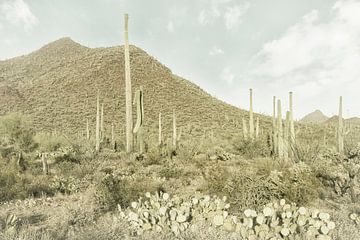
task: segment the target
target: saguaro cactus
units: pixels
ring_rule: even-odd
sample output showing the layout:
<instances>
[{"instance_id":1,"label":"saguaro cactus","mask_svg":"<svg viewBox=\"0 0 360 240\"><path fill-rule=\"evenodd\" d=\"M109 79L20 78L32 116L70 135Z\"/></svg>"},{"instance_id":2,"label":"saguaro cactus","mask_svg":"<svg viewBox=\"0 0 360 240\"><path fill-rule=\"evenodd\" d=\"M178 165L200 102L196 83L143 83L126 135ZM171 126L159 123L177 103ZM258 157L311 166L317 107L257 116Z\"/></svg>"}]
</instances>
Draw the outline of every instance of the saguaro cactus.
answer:
<instances>
[{"instance_id":1,"label":"saguaro cactus","mask_svg":"<svg viewBox=\"0 0 360 240\"><path fill-rule=\"evenodd\" d=\"M342 108L343 102L342 96L340 96L339 103L339 114L337 134L338 146L338 150L340 154L343 154L344 152L344 131L343 122L343 118L342 114L343 110Z\"/></svg>"},{"instance_id":2,"label":"saguaro cactus","mask_svg":"<svg viewBox=\"0 0 360 240\"><path fill-rule=\"evenodd\" d=\"M90 135L89 124L89 120L87 117L86 128L86 139L89 140L90 140Z\"/></svg>"},{"instance_id":3,"label":"saguaro cactus","mask_svg":"<svg viewBox=\"0 0 360 240\"><path fill-rule=\"evenodd\" d=\"M278 155L280 159L283 159L284 157L283 137L283 133L282 118L281 100L279 98L277 101L278 112L277 110L278 115L277 122L277 135Z\"/></svg>"},{"instance_id":4,"label":"saguaro cactus","mask_svg":"<svg viewBox=\"0 0 360 240\"><path fill-rule=\"evenodd\" d=\"M103 142L105 136L104 129L104 105L102 102L101 106L101 110L100 123L100 142Z\"/></svg>"},{"instance_id":5,"label":"saguaro cactus","mask_svg":"<svg viewBox=\"0 0 360 240\"><path fill-rule=\"evenodd\" d=\"M48 175L48 165L46 157L44 153L41 153L41 157L43 168L43 173L46 175Z\"/></svg>"},{"instance_id":6,"label":"saguaro cactus","mask_svg":"<svg viewBox=\"0 0 360 240\"><path fill-rule=\"evenodd\" d=\"M259 117L256 118L255 134L255 138L258 139L259 139L259 130L260 132L259 125Z\"/></svg>"},{"instance_id":7,"label":"saguaro cactus","mask_svg":"<svg viewBox=\"0 0 360 240\"><path fill-rule=\"evenodd\" d=\"M141 86L140 89L136 91L135 96L135 101L137 112L137 120L135 126L133 130L133 133L137 134L137 139L139 143L140 151L140 153L143 153L144 149L144 145L143 141L142 130L144 114L143 101L143 91Z\"/></svg>"},{"instance_id":8,"label":"saguaro cactus","mask_svg":"<svg viewBox=\"0 0 360 240\"><path fill-rule=\"evenodd\" d=\"M159 120L158 125L158 135L159 133L158 138L158 145L161 146L162 146L162 124L161 113L159 113L159 117L158 122Z\"/></svg>"},{"instance_id":9,"label":"saguaro cactus","mask_svg":"<svg viewBox=\"0 0 360 240\"><path fill-rule=\"evenodd\" d=\"M114 150L116 150L116 146L115 135L115 130L114 123L111 123L111 145Z\"/></svg>"},{"instance_id":10,"label":"saguaro cactus","mask_svg":"<svg viewBox=\"0 0 360 240\"><path fill-rule=\"evenodd\" d=\"M250 91L250 107L249 116L250 114L249 119L249 131L250 139L253 139L254 137L254 126L253 109L253 92L251 88Z\"/></svg>"},{"instance_id":11,"label":"saguaro cactus","mask_svg":"<svg viewBox=\"0 0 360 240\"><path fill-rule=\"evenodd\" d=\"M175 108L173 111L173 128L172 143L174 149L178 148L177 147L177 130L176 121L176 117Z\"/></svg>"},{"instance_id":12,"label":"saguaro cactus","mask_svg":"<svg viewBox=\"0 0 360 240\"><path fill-rule=\"evenodd\" d=\"M131 85L130 64L129 46L128 33L128 14L124 14L124 36L125 44L124 48L125 60L125 81L126 113L126 149L127 153L131 152L133 148L133 135L132 130L133 126L132 117L132 106L131 102L132 98Z\"/></svg>"},{"instance_id":13,"label":"saguaro cactus","mask_svg":"<svg viewBox=\"0 0 360 240\"><path fill-rule=\"evenodd\" d=\"M96 121L96 131L95 148L96 152L99 152L100 148L100 104L99 100L100 96L100 92L98 89L97 98L97 104Z\"/></svg>"},{"instance_id":14,"label":"saguaro cactus","mask_svg":"<svg viewBox=\"0 0 360 240\"><path fill-rule=\"evenodd\" d=\"M278 135L277 131L277 127L276 112L276 98L277 97L273 96L273 142L272 140L273 144L273 154L276 155L278 151L278 147L277 143L278 145L277 135Z\"/></svg>"},{"instance_id":15,"label":"saguaro cactus","mask_svg":"<svg viewBox=\"0 0 360 240\"><path fill-rule=\"evenodd\" d=\"M295 146L295 142L296 138L295 129L293 115L293 93L291 92L289 92L289 128L290 133L289 138L289 155L292 159L293 155L293 151Z\"/></svg>"},{"instance_id":16,"label":"saguaro cactus","mask_svg":"<svg viewBox=\"0 0 360 240\"><path fill-rule=\"evenodd\" d=\"M286 113L286 117L284 133L283 141L284 151L284 158L287 159L288 159L290 150L290 138L290 111L287 111Z\"/></svg>"}]
</instances>

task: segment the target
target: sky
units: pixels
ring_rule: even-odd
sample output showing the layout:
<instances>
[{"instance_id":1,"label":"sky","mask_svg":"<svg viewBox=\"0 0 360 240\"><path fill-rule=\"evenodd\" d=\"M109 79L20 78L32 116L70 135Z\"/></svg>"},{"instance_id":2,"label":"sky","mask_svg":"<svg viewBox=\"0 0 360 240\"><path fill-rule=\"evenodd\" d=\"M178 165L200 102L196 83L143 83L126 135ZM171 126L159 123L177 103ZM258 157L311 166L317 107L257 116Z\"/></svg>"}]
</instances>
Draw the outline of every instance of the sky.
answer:
<instances>
[{"instance_id":1,"label":"sky","mask_svg":"<svg viewBox=\"0 0 360 240\"><path fill-rule=\"evenodd\" d=\"M337 114L340 94L344 99L344 117L360 116L360 103L359 99L360 83L360 0L181 0L6 0L0 0L0 61L32 52L44 45L62 37L70 37L75 41L87 47L108 47L123 44L123 25L124 13L129 13L129 35L130 43L141 48L167 66L175 73L193 82L214 96L237 107L249 110L249 88L253 89L255 112L272 114L272 99L274 95L282 100L284 113L288 108L288 91L294 92L294 116L298 119L310 112L319 109L329 116Z\"/></svg>"}]
</instances>

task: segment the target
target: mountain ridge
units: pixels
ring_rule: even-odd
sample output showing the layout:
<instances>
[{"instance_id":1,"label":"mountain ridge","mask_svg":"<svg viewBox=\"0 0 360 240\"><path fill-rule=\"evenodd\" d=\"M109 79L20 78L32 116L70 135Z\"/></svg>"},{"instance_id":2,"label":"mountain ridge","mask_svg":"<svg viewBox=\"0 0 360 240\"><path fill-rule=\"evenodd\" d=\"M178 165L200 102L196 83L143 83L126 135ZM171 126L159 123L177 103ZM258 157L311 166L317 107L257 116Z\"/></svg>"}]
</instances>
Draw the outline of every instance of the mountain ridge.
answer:
<instances>
[{"instance_id":1,"label":"mountain ridge","mask_svg":"<svg viewBox=\"0 0 360 240\"><path fill-rule=\"evenodd\" d=\"M97 90L101 92L101 101L105 107L105 121L107 134L109 134L109 127L113 122L116 127L116 134L124 134L125 111L124 80L124 46L119 46L104 48L91 48L85 47L68 38L61 38L27 55L0 62L0 83L13 90L19 92L19 96L13 102L11 106L0 96L0 114L9 113L9 109L29 115L33 118L35 127L40 130L51 131L55 129L72 133L81 131L82 135L85 131L86 118L90 120L90 129L95 129L96 98ZM219 128L226 123L229 131L239 132L240 120L247 112L213 97L195 84L178 76L174 75L170 69L138 47L131 45L130 50L132 85L133 94L140 85L144 88L145 127L155 127L157 123L158 113L163 113L165 131L171 129L171 117L173 109L176 109L179 126L186 127L190 124L200 126L205 129ZM257 115L264 119L264 124L269 124L268 117ZM224 120L226 115L228 120Z\"/></svg>"}]
</instances>

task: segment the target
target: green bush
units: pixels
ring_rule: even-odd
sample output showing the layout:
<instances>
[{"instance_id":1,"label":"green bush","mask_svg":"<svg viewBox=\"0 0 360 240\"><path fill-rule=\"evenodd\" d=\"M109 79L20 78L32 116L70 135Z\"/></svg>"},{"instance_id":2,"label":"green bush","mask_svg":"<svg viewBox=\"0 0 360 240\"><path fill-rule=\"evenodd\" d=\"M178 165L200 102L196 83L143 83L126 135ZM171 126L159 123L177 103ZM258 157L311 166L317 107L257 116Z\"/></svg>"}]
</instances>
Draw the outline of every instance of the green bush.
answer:
<instances>
[{"instance_id":1,"label":"green bush","mask_svg":"<svg viewBox=\"0 0 360 240\"><path fill-rule=\"evenodd\" d=\"M257 157L263 157L270 156L270 149L265 139L252 140L248 139L243 139L239 140L235 140L233 144L234 144L234 147L238 153L244 156L249 159L253 159Z\"/></svg>"},{"instance_id":2,"label":"green bush","mask_svg":"<svg viewBox=\"0 0 360 240\"><path fill-rule=\"evenodd\" d=\"M14 151L19 152L23 151L24 152L29 152L35 148L35 144L33 140L34 133L35 133L32 127L30 120L26 117L22 115L14 113L14 114L7 115L0 118L0 137L1 135L0 144L4 147L12 147Z\"/></svg>"},{"instance_id":3,"label":"green bush","mask_svg":"<svg viewBox=\"0 0 360 240\"><path fill-rule=\"evenodd\" d=\"M96 185L96 198L100 208L105 211L111 210L116 208L118 204L123 207L128 207L132 201L136 201L144 192L148 192L163 191L162 186L154 181L150 178L146 178L141 177L135 178L126 178L115 176L111 174L101 175Z\"/></svg>"},{"instance_id":4,"label":"green bush","mask_svg":"<svg viewBox=\"0 0 360 240\"><path fill-rule=\"evenodd\" d=\"M70 147L71 145L68 140L64 137L63 136L59 136L47 133L38 133L34 136L34 140L38 147L41 152L52 152L56 151L61 147Z\"/></svg>"}]
</instances>

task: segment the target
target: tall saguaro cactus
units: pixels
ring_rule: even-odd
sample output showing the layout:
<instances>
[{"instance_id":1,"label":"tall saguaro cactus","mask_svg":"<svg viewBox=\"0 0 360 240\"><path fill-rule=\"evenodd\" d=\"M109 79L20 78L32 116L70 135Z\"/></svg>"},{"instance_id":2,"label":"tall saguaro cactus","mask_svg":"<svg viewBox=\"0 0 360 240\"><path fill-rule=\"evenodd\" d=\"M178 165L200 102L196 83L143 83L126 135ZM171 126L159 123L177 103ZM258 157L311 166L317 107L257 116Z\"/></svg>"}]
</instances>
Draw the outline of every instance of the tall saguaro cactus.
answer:
<instances>
[{"instance_id":1,"label":"tall saguaro cactus","mask_svg":"<svg viewBox=\"0 0 360 240\"><path fill-rule=\"evenodd\" d=\"M340 96L339 103L339 114L337 134L338 146L338 150L340 154L343 154L344 152L344 135L343 118L342 114L343 112L343 101L342 96Z\"/></svg>"},{"instance_id":2,"label":"tall saguaro cactus","mask_svg":"<svg viewBox=\"0 0 360 240\"><path fill-rule=\"evenodd\" d=\"M293 151L295 146L295 142L296 138L295 129L293 115L293 93L291 92L289 92L289 129L290 133L289 138L289 155L292 159L293 155Z\"/></svg>"},{"instance_id":3,"label":"tall saguaro cactus","mask_svg":"<svg viewBox=\"0 0 360 240\"><path fill-rule=\"evenodd\" d=\"M89 120L87 117L86 126L86 139L89 140L90 140L90 133L89 124Z\"/></svg>"},{"instance_id":4,"label":"tall saguaro cactus","mask_svg":"<svg viewBox=\"0 0 360 240\"><path fill-rule=\"evenodd\" d=\"M283 134L282 117L281 101L279 98L277 101L277 108L278 106L277 112L278 116L277 121L277 137L278 155L280 159L283 159L284 157L283 139Z\"/></svg>"},{"instance_id":5,"label":"tall saguaro cactus","mask_svg":"<svg viewBox=\"0 0 360 240\"><path fill-rule=\"evenodd\" d=\"M276 98L277 97L273 96L273 151L274 155L276 155L278 150L278 146L277 143L278 145L277 135L278 135L277 131L277 127L276 112Z\"/></svg>"},{"instance_id":6,"label":"tall saguaro cactus","mask_svg":"<svg viewBox=\"0 0 360 240\"><path fill-rule=\"evenodd\" d=\"M174 149L178 148L177 147L177 133L176 118L176 114L174 109L173 111L173 129L172 144Z\"/></svg>"},{"instance_id":7,"label":"tall saguaro cactus","mask_svg":"<svg viewBox=\"0 0 360 240\"><path fill-rule=\"evenodd\" d=\"M162 146L162 124L161 113L159 113L158 132L159 136L158 134L158 145L161 146Z\"/></svg>"},{"instance_id":8,"label":"tall saguaro cactus","mask_svg":"<svg viewBox=\"0 0 360 240\"><path fill-rule=\"evenodd\" d=\"M249 131L250 139L252 140L254 137L254 126L253 109L253 92L251 88L250 91L250 108L249 115L250 113L249 120Z\"/></svg>"},{"instance_id":9,"label":"tall saguaro cactus","mask_svg":"<svg viewBox=\"0 0 360 240\"><path fill-rule=\"evenodd\" d=\"M96 152L99 152L100 148L100 99L99 101L100 96L100 92L98 89L97 98L97 104L96 121L96 131L95 148Z\"/></svg>"},{"instance_id":10,"label":"tall saguaro cactus","mask_svg":"<svg viewBox=\"0 0 360 240\"><path fill-rule=\"evenodd\" d=\"M100 123L100 142L103 142L105 136L104 125L104 105L102 102L101 107Z\"/></svg>"},{"instance_id":11,"label":"tall saguaro cactus","mask_svg":"<svg viewBox=\"0 0 360 240\"><path fill-rule=\"evenodd\" d=\"M290 146L290 111L286 111L286 117L284 133L283 141L284 151L284 158L287 159L288 159L290 151L291 151Z\"/></svg>"},{"instance_id":12,"label":"tall saguaro cactus","mask_svg":"<svg viewBox=\"0 0 360 240\"><path fill-rule=\"evenodd\" d=\"M133 149L133 135L132 130L133 126L132 117L132 106L131 102L132 98L131 84L130 65L129 43L128 36L128 14L125 14L124 19L124 36L125 44L124 48L125 60L125 82L126 114L126 149L127 153L130 153Z\"/></svg>"},{"instance_id":13,"label":"tall saguaro cactus","mask_svg":"<svg viewBox=\"0 0 360 240\"><path fill-rule=\"evenodd\" d=\"M259 123L259 117L256 118L255 134L255 137L258 141L259 137L259 133L260 129L258 128L260 128Z\"/></svg>"},{"instance_id":14,"label":"tall saguaro cactus","mask_svg":"<svg viewBox=\"0 0 360 240\"><path fill-rule=\"evenodd\" d=\"M142 137L143 132L142 129L144 117L143 98L143 91L141 86L140 89L136 91L135 96L135 101L137 113L137 120L135 126L133 130L133 133L137 134L137 139L139 143L140 150L140 154L144 152L144 147L143 136Z\"/></svg>"}]
</instances>

